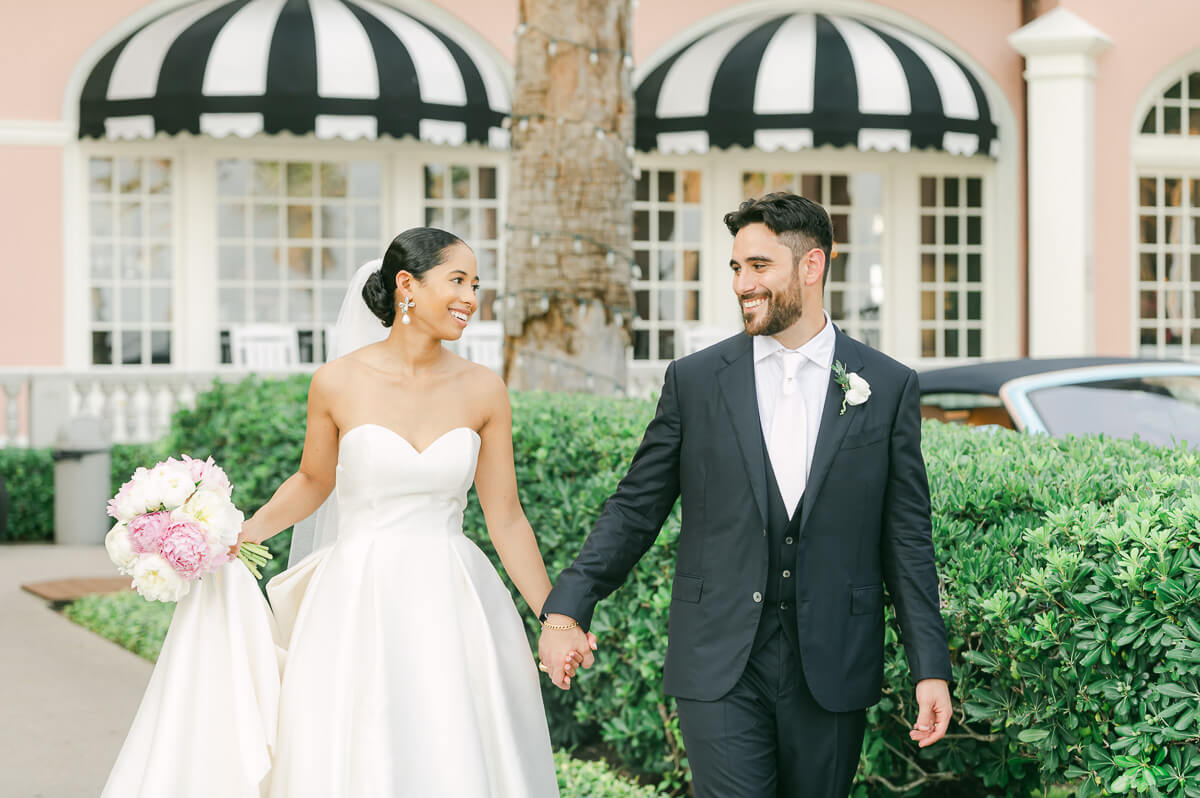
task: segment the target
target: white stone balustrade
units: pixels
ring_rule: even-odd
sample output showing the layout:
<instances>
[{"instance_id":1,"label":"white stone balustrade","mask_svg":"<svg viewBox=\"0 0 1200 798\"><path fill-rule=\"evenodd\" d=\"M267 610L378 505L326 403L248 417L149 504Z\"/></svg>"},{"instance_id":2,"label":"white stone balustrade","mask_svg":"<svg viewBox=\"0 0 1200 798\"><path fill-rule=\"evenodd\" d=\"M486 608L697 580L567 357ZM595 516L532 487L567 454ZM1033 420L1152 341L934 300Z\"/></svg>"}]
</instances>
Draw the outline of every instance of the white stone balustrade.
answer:
<instances>
[{"instance_id":1,"label":"white stone balustrade","mask_svg":"<svg viewBox=\"0 0 1200 798\"><path fill-rule=\"evenodd\" d=\"M168 431L172 414L181 407L193 407L197 395L209 389L214 381L237 382L250 375L245 370L225 370L201 372L99 369L79 373L50 368L32 369L0 368L0 447L44 447L53 445L58 430L68 419L81 415L98 417L104 421L114 443L149 442L160 438ZM255 371L259 377L281 377L311 371L313 366L278 371Z\"/></svg>"},{"instance_id":2,"label":"white stone balustrade","mask_svg":"<svg viewBox=\"0 0 1200 798\"><path fill-rule=\"evenodd\" d=\"M28 446L28 436L21 433L24 425L22 409L27 407L28 382L18 375L11 375L0 372L0 404L3 408L3 412L0 416L0 447L11 446Z\"/></svg>"},{"instance_id":3,"label":"white stone balustrade","mask_svg":"<svg viewBox=\"0 0 1200 798\"><path fill-rule=\"evenodd\" d=\"M193 407L197 395L209 389L214 381L238 382L251 374L248 369L230 368L202 372L103 368L75 372L50 367L42 368L0 368L0 447L52 447L59 430L66 421L82 414L103 420L115 444L157 441L168 431L173 413L181 407ZM646 397L661 391L664 367L659 363L630 364L624 385L610 386L608 378L559 358L538 356L539 365L566 390L605 393L617 392L633 397ZM486 323L455 347L467 357L499 372L502 368L503 338L500 326ZM310 364L283 369L256 369L253 373L263 377L283 377L316 369Z\"/></svg>"}]
</instances>

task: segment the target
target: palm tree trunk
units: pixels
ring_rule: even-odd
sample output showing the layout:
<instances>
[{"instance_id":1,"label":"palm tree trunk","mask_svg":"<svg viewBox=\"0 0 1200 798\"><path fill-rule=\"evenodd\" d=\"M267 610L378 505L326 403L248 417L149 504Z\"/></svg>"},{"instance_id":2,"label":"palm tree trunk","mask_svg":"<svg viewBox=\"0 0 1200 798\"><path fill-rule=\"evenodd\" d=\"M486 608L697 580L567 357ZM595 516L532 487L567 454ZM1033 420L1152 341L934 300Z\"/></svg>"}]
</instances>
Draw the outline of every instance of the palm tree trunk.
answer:
<instances>
[{"instance_id":1,"label":"palm tree trunk","mask_svg":"<svg viewBox=\"0 0 1200 798\"><path fill-rule=\"evenodd\" d=\"M619 393L625 384L627 331L632 319L630 281L633 181L632 164L633 115L630 0L520 0L512 123L511 169L509 173L506 295L502 310L505 328L505 377L511 389Z\"/></svg>"}]
</instances>

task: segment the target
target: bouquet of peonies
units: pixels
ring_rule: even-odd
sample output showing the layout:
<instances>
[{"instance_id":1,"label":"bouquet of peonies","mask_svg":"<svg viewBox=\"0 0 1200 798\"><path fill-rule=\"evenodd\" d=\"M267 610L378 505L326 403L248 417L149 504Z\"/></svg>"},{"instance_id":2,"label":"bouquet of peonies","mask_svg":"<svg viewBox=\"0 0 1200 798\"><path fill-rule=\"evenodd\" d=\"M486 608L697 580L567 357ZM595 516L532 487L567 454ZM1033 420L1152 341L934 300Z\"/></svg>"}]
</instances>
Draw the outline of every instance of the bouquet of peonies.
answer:
<instances>
[{"instance_id":1,"label":"bouquet of peonies","mask_svg":"<svg viewBox=\"0 0 1200 798\"><path fill-rule=\"evenodd\" d=\"M149 469L139 468L108 504L108 514L118 520L104 541L110 557L121 573L132 576L134 587L145 599L176 602L190 591L191 583L229 562L245 517L231 502L232 487L224 471L210 459L202 461L183 455L181 460L170 458ZM247 542L240 546L237 556L257 578L262 578L259 569L271 556L266 547Z\"/></svg>"}]
</instances>

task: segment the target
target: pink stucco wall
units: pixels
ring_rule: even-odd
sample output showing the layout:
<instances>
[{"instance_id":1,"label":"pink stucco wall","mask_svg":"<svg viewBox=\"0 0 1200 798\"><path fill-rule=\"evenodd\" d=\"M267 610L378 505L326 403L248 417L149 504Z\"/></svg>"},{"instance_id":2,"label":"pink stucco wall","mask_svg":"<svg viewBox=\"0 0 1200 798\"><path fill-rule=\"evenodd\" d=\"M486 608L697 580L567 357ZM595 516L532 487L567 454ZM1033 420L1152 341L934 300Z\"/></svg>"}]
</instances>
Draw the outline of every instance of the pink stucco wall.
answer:
<instances>
[{"instance_id":1,"label":"pink stucco wall","mask_svg":"<svg viewBox=\"0 0 1200 798\"><path fill-rule=\"evenodd\" d=\"M62 295L62 152L56 147L29 149L0 146L0 161L7 186L32 187L18 192L4 191L2 205L8 257L0 261L0 364L60 364L62 360L62 303L53 299ZM0 120L61 121L71 74L91 46L151 4L140 0L100 0L84 3L73 0L0 0L0 74ZM963 3L958 0L880 0L880 5L897 10L952 41L997 82L1013 108L1020 128L1023 93L1019 58L1007 45L1003 36L1020 26L1020 0L992 0L986 4ZM636 61L643 61L676 34L737 3L732 0L642 0L635 14L634 48ZM507 60L513 55L512 32L518 20L518 1L436 0L441 9L477 31ZM46 301L42 309L14 299L13 286L33 286ZM25 263L43 264L36 272L28 271ZM1019 280L1023 274L1022 264L1013 264ZM175 4L159 2L154 5L164 10Z\"/></svg>"},{"instance_id":2,"label":"pink stucco wall","mask_svg":"<svg viewBox=\"0 0 1200 798\"><path fill-rule=\"evenodd\" d=\"M40 0L34 3L23 0L0 0L0 43L0 74L5 76L0 82L0 116L7 119L56 120L61 118L67 82L78 61L92 44L130 14L148 4L140 0L104 0L100 2L78 2L74 0Z\"/></svg>"},{"instance_id":3,"label":"pink stucco wall","mask_svg":"<svg viewBox=\"0 0 1200 798\"><path fill-rule=\"evenodd\" d=\"M1200 49L1200 3L1171 0L1139 0L1136 17L1146 24L1131 24L1127 3L1092 0L1061 0L1061 4L1102 31L1112 40L1112 45L1097 58L1096 92L1095 275L1096 350L1100 354L1124 355L1132 353L1132 313L1133 269L1131 231L1132 139L1136 107L1151 83L1172 64Z\"/></svg>"},{"instance_id":4,"label":"pink stucco wall","mask_svg":"<svg viewBox=\"0 0 1200 798\"><path fill-rule=\"evenodd\" d=\"M36 4L17 0L0 0L0 17L9 23L0 27L0 74L10 76L0 81L0 117L11 119L60 119L68 77L89 46L147 3L137 0L107 0L82 4L73 0L42 0ZM1014 107L1019 106L1022 93L1019 57L1003 38L1020 25L1020 0L991 0L987 3L964 3L959 0L880 0L879 5L895 9L952 40L998 82ZM637 60L642 62L674 35L716 13L739 4L734 0L643 0L635 13L634 45ZM512 32L518 22L516 1L438 0L437 5L480 33L506 58L513 57ZM1107 2L1113 16L1120 13L1121 2ZM1152 0L1152 4L1170 6L1174 0Z\"/></svg>"},{"instance_id":5,"label":"pink stucco wall","mask_svg":"<svg viewBox=\"0 0 1200 798\"><path fill-rule=\"evenodd\" d=\"M0 146L0 231L3 235L4 255L0 260L0 366L56 366L64 364L63 151L59 146ZM144 3L134 0L107 0L102 3L48 0L33 3L22 0L0 0L0 76L0 119L49 122L61 120L68 79L91 44Z\"/></svg>"},{"instance_id":6,"label":"pink stucco wall","mask_svg":"<svg viewBox=\"0 0 1200 798\"><path fill-rule=\"evenodd\" d=\"M3 188L0 192L0 228L3 240L3 255L0 259L0 366L58 365L62 363L63 337L63 244L61 222L62 194L62 157L60 149L0 147L0 175L4 176Z\"/></svg>"},{"instance_id":7,"label":"pink stucco wall","mask_svg":"<svg viewBox=\"0 0 1200 798\"><path fill-rule=\"evenodd\" d=\"M1171 64L1196 49L1195 30L1200 29L1200 5L1172 0L1141 0L1138 18L1171 22L1152 26L1128 25L1127 4L1119 0L1042 0L1037 7L1041 14L1061 3L1111 36L1114 45L1099 57L1096 94L1097 136L1096 279L1097 349L1107 354L1130 351L1130 143L1134 108L1150 81ZM0 191L0 218L6 240L6 257L0 260L0 364L60 363L62 350L62 308L51 299L62 294L62 157L59 148L0 147L0 165L6 186L21 186L21 191ZM88 47L147 4L139 0L107 0L85 3L72 0L0 0L0 75L0 119L60 121L69 77ZM877 0L880 6L892 8L951 41L998 84L1023 130L1022 62L1005 38L1020 26L1021 0L990 0L986 3L951 0ZM736 3L731 0L642 0L635 14L634 44L637 61L643 61L679 32ZM437 5L480 33L506 58L511 58L518 5L516 1L438 0ZM15 285L49 299L40 309L15 299ZM1022 280L1022 264L1013 264L1016 279Z\"/></svg>"}]
</instances>

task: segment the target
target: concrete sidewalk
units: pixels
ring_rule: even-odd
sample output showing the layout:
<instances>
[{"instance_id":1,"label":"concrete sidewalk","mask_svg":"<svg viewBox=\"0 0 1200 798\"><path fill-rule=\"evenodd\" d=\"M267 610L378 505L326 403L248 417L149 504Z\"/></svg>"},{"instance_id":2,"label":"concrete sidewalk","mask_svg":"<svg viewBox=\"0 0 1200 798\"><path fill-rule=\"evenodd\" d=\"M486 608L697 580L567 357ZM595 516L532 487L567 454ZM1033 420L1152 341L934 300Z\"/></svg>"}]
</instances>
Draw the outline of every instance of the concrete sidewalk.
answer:
<instances>
[{"instance_id":1,"label":"concrete sidewalk","mask_svg":"<svg viewBox=\"0 0 1200 798\"><path fill-rule=\"evenodd\" d=\"M45 580L78 577L109 577L117 575L103 547L0 544L0 796L7 798L97 798L135 714L153 665L76 625L54 611L44 601L20 589L20 584Z\"/></svg>"}]
</instances>

